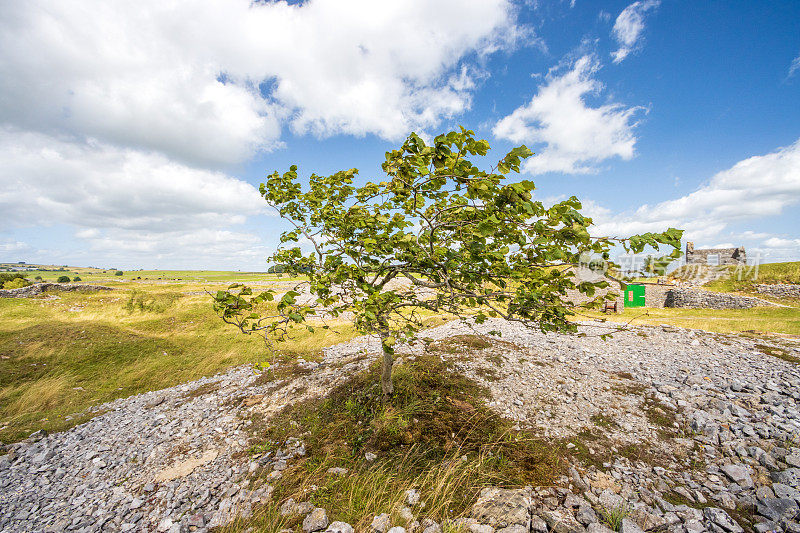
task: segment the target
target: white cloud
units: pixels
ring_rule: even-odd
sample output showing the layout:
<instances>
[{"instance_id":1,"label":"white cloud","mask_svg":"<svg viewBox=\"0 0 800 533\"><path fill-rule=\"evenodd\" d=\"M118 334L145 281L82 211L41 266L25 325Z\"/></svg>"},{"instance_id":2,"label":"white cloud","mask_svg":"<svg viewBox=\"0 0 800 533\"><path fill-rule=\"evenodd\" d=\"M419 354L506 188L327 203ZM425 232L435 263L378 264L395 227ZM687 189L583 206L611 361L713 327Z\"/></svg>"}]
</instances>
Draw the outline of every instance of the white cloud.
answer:
<instances>
[{"instance_id":1,"label":"white cloud","mask_svg":"<svg viewBox=\"0 0 800 533\"><path fill-rule=\"evenodd\" d=\"M793 59L790 65L788 72L787 78L791 78L799 69L800 71L800 53L798 56Z\"/></svg>"},{"instance_id":2,"label":"white cloud","mask_svg":"<svg viewBox=\"0 0 800 533\"><path fill-rule=\"evenodd\" d=\"M772 237L766 240L761 244L765 247L769 248L788 249L793 248L796 250L800 249L800 239L791 239L776 237Z\"/></svg>"},{"instance_id":3,"label":"white cloud","mask_svg":"<svg viewBox=\"0 0 800 533\"><path fill-rule=\"evenodd\" d=\"M296 132L326 136L344 133L356 135L373 134L395 140L415 128L430 128L470 107L476 72L472 58L533 39L531 32L514 24L514 11L509 0L382 1L360 0L312 0L299 4L237 0L107 2L67 0L52 2L5 2L0 20L0 122L45 133L69 133L119 145L159 151L192 164L226 165L246 160L258 151L271 149L279 142L282 126L288 125Z\"/></svg>"},{"instance_id":4,"label":"white cloud","mask_svg":"<svg viewBox=\"0 0 800 533\"><path fill-rule=\"evenodd\" d=\"M732 224L780 215L787 208L800 204L800 138L793 144L764 155L749 157L714 175L709 182L688 195L654 205L644 205L631 213L614 214L608 209L588 203L587 211L597 225L594 229L595 235L622 236L649 231L662 231L671 226L685 230L685 238L696 242L712 244L722 238L730 238L722 235ZM746 239L764 239L763 247L785 247L800 240L772 237L762 232L745 231L737 236ZM799 255L797 248L794 255Z\"/></svg>"},{"instance_id":5,"label":"white cloud","mask_svg":"<svg viewBox=\"0 0 800 533\"><path fill-rule=\"evenodd\" d=\"M0 257L5 257L7 261L15 260L15 254L18 254L30 252L32 248L29 244L13 239L2 239L0 242L0 254L4 254Z\"/></svg>"},{"instance_id":6,"label":"white cloud","mask_svg":"<svg viewBox=\"0 0 800 533\"><path fill-rule=\"evenodd\" d=\"M616 103L609 103L595 107L588 106L585 99L587 95L600 95L604 86L593 77L600 67L594 56L586 55L576 60L571 69L562 75L548 74L546 82L528 104L520 107L497 123L492 131L496 137L507 139L515 143L527 143L537 154L525 161L524 170L532 174L555 172L584 174L597 172L599 163L615 156L629 161L634 155L635 138L633 116L642 107L629 107Z\"/></svg>"},{"instance_id":7,"label":"white cloud","mask_svg":"<svg viewBox=\"0 0 800 533\"><path fill-rule=\"evenodd\" d=\"M619 63L625 59L631 52L635 50L639 42L644 29L644 17L647 11L654 9L660 4L660 0L644 0L635 2L624 9L616 19L613 29L613 36L620 46L617 50L611 54L614 63Z\"/></svg>"},{"instance_id":8,"label":"white cloud","mask_svg":"<svg viewBox=\"0 0 800 533\"><path fill-rule=\"evenodd\" d=\"M245 216L263 212L265 205L257 190L251 185L218 172L198 169L173 162L161 154L117 147L95 141L84 143L38 133L20 132L10 128L0 128L0 209L4 215L0 221L0 230L4 226L69 224L83 229L82 237L87 237L103 228L117 228L148 231L170 231L222 226L244 222Z\"/></svg>"},{"instance_id":9,"label":"white cloud","mask_svg":"<svg viewBox=\"0 0 800 533\"><path fill-rule=\"evenodd\" d=\"M222 229L201 228L197 229L166 231L144 231L121 229L113 229L82 237L86 243L86 247L82 254L86 257L85 261L96 261L100 257L104 264L112 264L125 268L157 265L162 268L175 269L197 269L200 257L204 267L225 269L238 268L258 270L265 270L269 251L256 235Z\"/></svg>"}]
</instances>

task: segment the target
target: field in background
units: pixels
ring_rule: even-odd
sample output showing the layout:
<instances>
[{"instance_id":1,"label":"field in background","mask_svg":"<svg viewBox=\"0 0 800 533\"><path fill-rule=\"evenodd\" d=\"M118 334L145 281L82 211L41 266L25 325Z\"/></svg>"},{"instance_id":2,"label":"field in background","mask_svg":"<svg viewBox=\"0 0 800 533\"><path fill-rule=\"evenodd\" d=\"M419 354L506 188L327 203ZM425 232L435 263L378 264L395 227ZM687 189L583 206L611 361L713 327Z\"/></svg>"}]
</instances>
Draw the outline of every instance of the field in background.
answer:
<instances>
[{"instance_id":1,"label":"field in background","mask_svg":"<svg viewBox=\"0 0 800 533\"><path fill-rule=\"evenodd\" d=\"M629 323L633 325L654 325L665 324L720 333L775 334L800 336L800 308L796 307L777 308L767 307L722 310L706 309L670 308L644 308L626 309L620 314L591 313L591 318L604 319L618 323Z\"/></svg>"},{"instance_id":2,"label":"field in background","mask_svg":"<svg viewBox=\"0 0 800 533\"><path fill-rule=\"evenodd\" d=\"M87 409L113 399L170 386L219 372L235 365L263 361L267 353L261 337L243 335L217 318L212 309L210 299L203 291L220 289L220 285L238 281L262 285L285 285L291 278L271 274L210 271L131 271L115 277L113 270L71 268L66 271L41 271L24 273L31 279L40 274L45 280L54 280L60 275L80 276L83 282L111 286L115 290L92 293L54 293L54 297L42 299L0 299L0 441L11 442L25 437L37 429L62 430L88 418ZM618 315L591 314L590 318L604 319L635 324L668 324L723 333L800 335L800 306L791 308L762 308L739 310L629 309ZM314 359L323 347L347 340L355 334L350 325L339 321L332 330L317 329L314 335L299 330L290 342L280 345L284 358ZM765 279L792 281L800 277L800 262L761 266Z\"/></svg>"},{"instance_id":3,"label":"field in background","mask_svg":"<svg viewBox=\"0 0 800 533\"><path fill-rule=\"evenodd\" d=\"M720 292L732 292L755 293L754 284L773 284L777 283L792 284L800 284L800 262L786 262L782 263L770 263L759 265L756 280L752 279L755 272L748 267L742 270L742 279L737 279L738 275L710 282L704 286L705 289ZM735 267L730 267L731 272L735 274Z\"/></svg>"},{"instance_id":4,"label":"field in background","mask_svg":"<svg viewBox=\"0 0 800 533\"><path fill-rule=\"evenodd\" d=\"M56 299L0 299L0 440L7 443L25 437L37 429L63 430L85 419L88 415L74 415L104 402L150 390L155 390L216 373L235 365L262 361L268 356L262 338L255 335L245 336L216 317L202 283L117 282L110 285L116 290L91 293L55 293ZM314 335L298 330L292 341L279 345L284 357L314 359L322 347L350 339L354 333L348 324L334 323L331 330L318 329ZM172 276L186 278L196 273L160 272L162 278ZM216 282L230 274L232 280L238 273L217 273Z\"/></svg>"}]
</instances>

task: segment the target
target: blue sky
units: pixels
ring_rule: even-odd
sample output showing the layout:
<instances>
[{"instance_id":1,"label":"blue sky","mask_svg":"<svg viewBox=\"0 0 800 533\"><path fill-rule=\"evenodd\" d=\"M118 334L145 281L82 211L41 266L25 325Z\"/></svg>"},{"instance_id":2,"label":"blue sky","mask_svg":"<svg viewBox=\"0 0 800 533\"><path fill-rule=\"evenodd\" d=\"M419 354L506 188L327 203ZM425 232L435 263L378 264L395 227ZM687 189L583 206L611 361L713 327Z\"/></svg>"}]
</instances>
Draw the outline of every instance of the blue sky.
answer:
<instances>
[{"instance_id":1,"label":"blue sky","mask_svg":"<svg viewBox=\"0 0 800 533\"><path fill-rule=\"evenodd\" d=\"M681 226L697 246L743 245L766 261L800 260L800 6L795 2L694 2L645 0L624 2L470 0L404 1L313 0L297 3L210 0L116 4L90 1L0 2L0 260L143 268L189 268L262 269L284 225L266 209L255 188L266 174L298 163L304 175L358 167L364 179L378 178L384 151L397 147L411 130L429 136L464 125L492 143L492 161L523 142L535 151L522 177L536 181L539 198L548 201L575 194L595 219L598 234L622 235Z\"/></svg>"}]
</instances>

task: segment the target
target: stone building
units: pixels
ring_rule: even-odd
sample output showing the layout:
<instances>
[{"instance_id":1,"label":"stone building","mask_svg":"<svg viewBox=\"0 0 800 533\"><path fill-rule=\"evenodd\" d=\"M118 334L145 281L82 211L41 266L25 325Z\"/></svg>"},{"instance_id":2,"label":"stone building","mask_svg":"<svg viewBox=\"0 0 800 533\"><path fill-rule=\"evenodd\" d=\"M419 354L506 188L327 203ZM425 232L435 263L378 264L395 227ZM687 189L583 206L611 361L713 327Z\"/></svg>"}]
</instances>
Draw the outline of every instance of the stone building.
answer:
<instances>
[{"instance_id":1,"label":"stone building","mask_svg":"<svg viewBox=\"0 0 800 533\"><path fill-rule=\"evenodd\" d=\"M686 245L685 259L687 264L727 265L731 265L746 264L745 247L710 249L694 249L694 242L687 242Z\"/></svg>"}]
</instances>

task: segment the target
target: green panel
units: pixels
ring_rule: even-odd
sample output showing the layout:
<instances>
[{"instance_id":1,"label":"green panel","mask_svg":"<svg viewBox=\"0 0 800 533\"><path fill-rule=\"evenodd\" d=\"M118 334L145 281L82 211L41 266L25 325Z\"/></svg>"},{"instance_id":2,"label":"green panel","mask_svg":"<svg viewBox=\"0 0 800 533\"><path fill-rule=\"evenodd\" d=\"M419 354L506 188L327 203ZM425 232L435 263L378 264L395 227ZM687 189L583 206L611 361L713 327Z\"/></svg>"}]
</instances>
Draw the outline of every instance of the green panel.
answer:
<instances>
[{"instance_id":1,"label":"green panel","mask_svg":"<svg viewBox=\"0 0 800 533\"><path fill-rule=\"evenodd\" d=\"M629 284L624 291L624 306L629 308L644 307L645 305L645 289L644 285L636 284Z\"/></svg>"}]
</instances>

